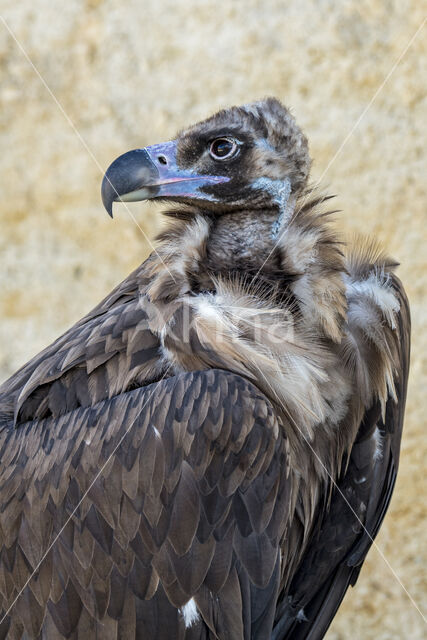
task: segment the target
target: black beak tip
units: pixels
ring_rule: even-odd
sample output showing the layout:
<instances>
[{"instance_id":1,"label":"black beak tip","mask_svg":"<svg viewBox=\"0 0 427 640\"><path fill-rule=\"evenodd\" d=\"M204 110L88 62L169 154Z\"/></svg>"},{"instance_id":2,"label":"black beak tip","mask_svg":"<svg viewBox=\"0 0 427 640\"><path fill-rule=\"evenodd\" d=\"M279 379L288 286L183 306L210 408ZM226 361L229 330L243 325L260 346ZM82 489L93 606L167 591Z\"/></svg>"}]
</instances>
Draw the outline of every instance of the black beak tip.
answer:
<instances>
[{"instance_id":1,"label":"black beak tip","mask_svg":"<svg viewBox=\"0 0 427 640\"><path fill-rule=\"evenodd\" d=\"M102 181L101 192L102 201L108 214L113 218L112 209L112 205L114 201L120 200L120 196L141 188L141 187L155 183L159 176L158 171L145 149L137 149L128 152L116 158L108 168Z\"/></svg>"},{"instance_id":2,"label":"black beak tip","mask_svg":"<svg viewBox=\"0 0 427 640\"><path fill-rule=\"evenodd\" d=\"M110 181L107 177L107 175L104 175L101 188L101 195L103 204L109 216L113 219L112 205L116 195L115 191Z\"/></svg>"}]
</instances>

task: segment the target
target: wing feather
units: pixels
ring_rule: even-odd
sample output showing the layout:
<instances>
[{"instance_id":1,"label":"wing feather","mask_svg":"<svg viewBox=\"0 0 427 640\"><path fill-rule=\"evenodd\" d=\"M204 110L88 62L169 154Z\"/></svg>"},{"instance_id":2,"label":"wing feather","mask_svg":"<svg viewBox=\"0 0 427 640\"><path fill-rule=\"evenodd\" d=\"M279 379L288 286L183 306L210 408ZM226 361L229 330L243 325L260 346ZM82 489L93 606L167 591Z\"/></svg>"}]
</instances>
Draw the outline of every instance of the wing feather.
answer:
<instances>
[{"instance_id":1,"label":"wing feather","mask_svg":"<svg viewBox=\"0 0 427 640\"><path fill-rule=\"evenodd\" d=\"M268 400L249 382L230 372L210 370L178 375L101 401L90 407L78 407L64 415L35 420L15 427L12 418L0 431L0 447L6 454L0 469L0 524L2 537L0 585L1 608L14 631L24 628L29 638L45 633L64 638L78 632L83 639L110 628L112 634L129 618L129 629L144 629L148 636L161 638L165 628L177 630L177 638L196 637L194 625L187 630L180 609L190 598L195 598L199 636L213 632L219 637L256 638L250 612L260 589L265 595L254 608L257 620L272 618L278 586L279 546L288 512L290 479L286 479L286 440ZM243 530L237 524L243 510L246 514ZM19 606L12 605L17 595ZM30 579L21 596L19 592Z\"/></svg>"}]
</instances>

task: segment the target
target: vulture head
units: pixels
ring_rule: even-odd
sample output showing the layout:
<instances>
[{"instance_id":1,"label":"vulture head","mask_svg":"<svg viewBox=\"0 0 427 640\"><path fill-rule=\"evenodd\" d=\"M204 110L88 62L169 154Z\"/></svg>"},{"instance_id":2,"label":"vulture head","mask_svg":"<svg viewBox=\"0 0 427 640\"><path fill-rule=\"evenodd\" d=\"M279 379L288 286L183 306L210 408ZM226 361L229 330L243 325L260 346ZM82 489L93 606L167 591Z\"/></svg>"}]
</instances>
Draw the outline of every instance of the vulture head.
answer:
<instances>
[{"instance_id":1,"label":"vulture head","mask_svg":"<svg viewBox=\"0 0 427 640\"><path fill-rule=\"evenodd\" d=\"M130 151L117 158L110 166L105 174L102 186L102 197L105 208L111 216L113 201L136 201L148 199L165 199L187 204L193 204L213 214L220 214L248 207L252 209L278 208L283 215L290 198L295 198L306 186L311 162L306 138L290 113L277 99L269 98L263 101L221 111L206 120L180 132L174 140Z\"/></svg>"}]
</instances>

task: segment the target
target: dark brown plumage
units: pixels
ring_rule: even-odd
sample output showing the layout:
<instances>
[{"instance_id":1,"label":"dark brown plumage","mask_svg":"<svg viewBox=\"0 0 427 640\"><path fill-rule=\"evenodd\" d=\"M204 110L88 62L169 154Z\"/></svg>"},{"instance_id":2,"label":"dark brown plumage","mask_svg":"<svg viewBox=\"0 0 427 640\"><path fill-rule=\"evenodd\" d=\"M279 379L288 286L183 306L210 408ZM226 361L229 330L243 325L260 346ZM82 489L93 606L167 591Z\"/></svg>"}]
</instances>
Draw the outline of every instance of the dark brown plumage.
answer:
<instances>
[{"instance_id":1,"label":"dark brown plumage","mask_svg":"<svg viewBox=\"0 0 427 640\"><path fill-rule=\"evenodd\" d=\"M322 638L350 584L354 583L387 509L397 473L409 361L409 310L403 288L393 272L394 265L373 244L359 243L347 252L328 222L324 198L308 191L310 162L307 141L287 110L276 99L269 100L227 110L180 133L176 141L127 153L110 166L103 183L103 200L109 212L115 199L162 198L176 202L157 250L95 309L0 387L0 638L158 638L283 639Z\"/></svg>"}]
</instances>

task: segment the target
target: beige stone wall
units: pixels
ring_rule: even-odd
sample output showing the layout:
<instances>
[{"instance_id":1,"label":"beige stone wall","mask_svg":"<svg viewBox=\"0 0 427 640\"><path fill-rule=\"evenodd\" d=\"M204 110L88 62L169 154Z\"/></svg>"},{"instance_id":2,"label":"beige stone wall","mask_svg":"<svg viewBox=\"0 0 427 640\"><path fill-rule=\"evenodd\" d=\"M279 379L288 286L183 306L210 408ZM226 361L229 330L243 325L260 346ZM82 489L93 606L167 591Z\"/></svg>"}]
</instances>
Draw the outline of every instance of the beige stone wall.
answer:
<instances>
[{"instance_id":1,"label":"beige stone wall","mask_svg":"<svg viewBox=\"0 0 427 640\"><path fill-rule=\"evenodd\" d=\"M392 507L377 541L385 560L373 549L356 588L349 594L327 637L331 639L421 639L426 631L421 618L394 574L424 611L426 591L422 540L426 509L423 494L424 438L427 334L425 330L426 242L426 28L420 32L392 74L387 76L423 20L422 2L385 0L199 0L68 0L2 0L1 12L17 41L0 21L0 374L3 379L80 317L147 255L159 224L158 207L145 204L131 206L135 221L119 206L112 222L100 204L99 190L103 169L119 154L131 148L172 138L178 128L210 114L216 108L274 94L291 107L310 138L316 179L325 173L323 183L338 196L342 228L374 233L401 262L400 274L407 287L413 311L413 360L401 470ZM360 121L351 137L346 138L361 115Z\"/></svg>"}]
</instances>

